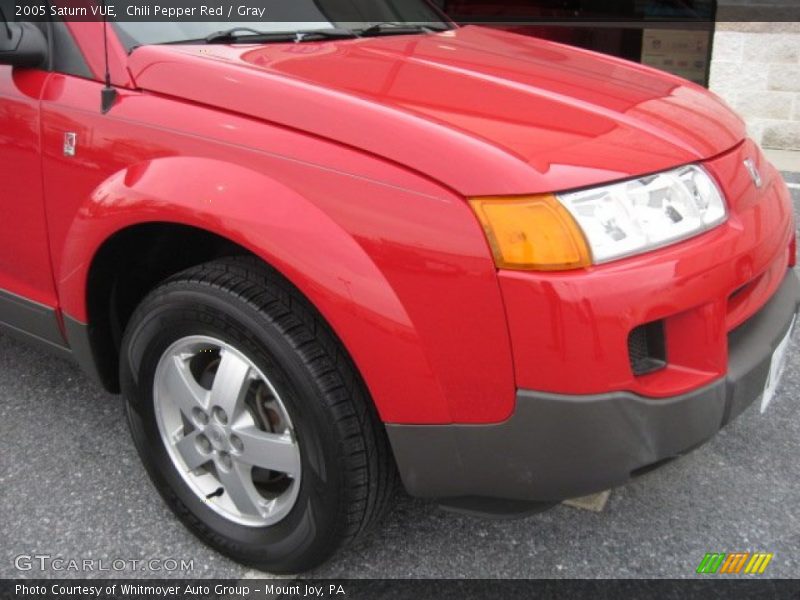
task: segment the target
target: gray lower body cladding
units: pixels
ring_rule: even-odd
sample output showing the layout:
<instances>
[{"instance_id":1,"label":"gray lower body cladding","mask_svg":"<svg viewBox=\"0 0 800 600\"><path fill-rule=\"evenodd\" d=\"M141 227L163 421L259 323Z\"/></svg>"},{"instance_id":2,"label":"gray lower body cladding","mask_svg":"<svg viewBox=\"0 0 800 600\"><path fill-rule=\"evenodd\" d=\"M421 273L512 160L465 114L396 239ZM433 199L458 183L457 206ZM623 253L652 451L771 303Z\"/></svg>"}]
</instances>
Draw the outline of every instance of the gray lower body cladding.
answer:
<instances>
[{"instance_id":1,"label":"gray lower body cladding","mask_svg":"<svg viewBox=\"0 0 800 600\"><path fill-rule=\"evenodd\" d=\"M637 474L702 445L761 396L766 384L774 351L785 337L800 305L800 280L790 271L780 288L764 308L729 335L729 376L695 392L668 399L650 399L627 393L614 393L590 396L567 396L519 390L515 412L507 422L490 425L452 425L440 426L386 425L404 485L411 495L444 499L499 499L546 503L589 494L623 484Z\"/></svg>"}]
</instances>

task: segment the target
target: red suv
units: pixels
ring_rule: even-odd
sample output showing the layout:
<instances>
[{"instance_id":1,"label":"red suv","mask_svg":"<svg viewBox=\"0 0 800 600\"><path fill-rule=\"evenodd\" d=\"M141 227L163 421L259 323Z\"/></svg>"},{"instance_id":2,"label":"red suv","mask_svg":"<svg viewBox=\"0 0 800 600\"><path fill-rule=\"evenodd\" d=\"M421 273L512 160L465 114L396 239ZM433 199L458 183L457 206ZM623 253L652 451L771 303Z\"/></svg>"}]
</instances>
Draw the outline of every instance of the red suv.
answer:
<instances>
[{"instance_id":1,"label":"red suv","mask_svg":"<svg viewBox=\"0 0 800 600\"><path fill-rule=\"evenodd\" d=\"M468 512L514 515L541 509L561 500L609 488L700 445L759 398L764 411L774 395L800 298L795 262L795 231L788 189L728 108L708 91L673 76L586 51L481 27L456 28L424 0L397 2L369 0L375 18L354 28L335 1L279 0L298 22L117 22L0 22L0 204L0 319L4 328L78 362L110 391L125 394L133 438L156 487L179 518L202 540L239 561L279 573L312 568L374 523L388 503L398 471L407 492Z\"/></svg>"}]
</instances>

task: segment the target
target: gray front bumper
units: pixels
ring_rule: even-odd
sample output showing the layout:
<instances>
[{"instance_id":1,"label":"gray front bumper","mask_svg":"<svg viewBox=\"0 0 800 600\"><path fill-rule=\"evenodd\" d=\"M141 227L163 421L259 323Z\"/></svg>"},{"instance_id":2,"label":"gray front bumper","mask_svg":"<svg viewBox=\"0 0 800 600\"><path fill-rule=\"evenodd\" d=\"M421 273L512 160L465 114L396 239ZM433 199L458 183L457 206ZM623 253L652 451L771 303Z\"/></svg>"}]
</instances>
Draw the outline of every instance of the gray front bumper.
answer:
<instances>
[{"instance_id":1,"label":"gray front bumper","mask_svg":"<svg viewBox=\"0 0 800 600\"><path fill-rule=\"evenodd\" d=\"M693 393L669 399L650 399L623 392L591 396L565 396L527 391L518 392L515 415L503 424L430 426L386 425L406 491L415 496L449 499L501 499L546 503L589 494L620 485L639 473L700 446L760 397L765 386L773 353L786 334L800 304L800 280L790 271L779 290L764 308L729 336L729 376Z\"/></svg>"}]
</instances>

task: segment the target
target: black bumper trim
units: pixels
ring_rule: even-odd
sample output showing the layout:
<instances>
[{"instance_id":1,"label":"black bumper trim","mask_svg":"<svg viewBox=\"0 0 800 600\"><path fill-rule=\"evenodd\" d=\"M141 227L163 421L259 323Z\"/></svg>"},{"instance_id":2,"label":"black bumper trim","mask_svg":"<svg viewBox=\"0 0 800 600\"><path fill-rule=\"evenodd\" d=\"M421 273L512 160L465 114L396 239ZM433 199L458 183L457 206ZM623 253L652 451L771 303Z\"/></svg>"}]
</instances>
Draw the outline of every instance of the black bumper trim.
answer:
<instances>
[{"instance_id":1,"label":"black bumper trim","mask_svg":"<svg viewBox=\"0 0 800 600\"><path fill-rule=\"evenodd\" d=\"M494 425L452 425L440 426L386 425L404 485L411 495L435 498L497 498L536 502L553 502L589 494L626 483L635 473L699 447L762 395L773 353L786 334L800 304L800 280L790 271L780 288L762 310L729 335L729 376L692 393L669 399L649 399L624 392L591 396L567 396L527 391L518 392L516 413L506 422Z\"/></svg>"}]
</instances>

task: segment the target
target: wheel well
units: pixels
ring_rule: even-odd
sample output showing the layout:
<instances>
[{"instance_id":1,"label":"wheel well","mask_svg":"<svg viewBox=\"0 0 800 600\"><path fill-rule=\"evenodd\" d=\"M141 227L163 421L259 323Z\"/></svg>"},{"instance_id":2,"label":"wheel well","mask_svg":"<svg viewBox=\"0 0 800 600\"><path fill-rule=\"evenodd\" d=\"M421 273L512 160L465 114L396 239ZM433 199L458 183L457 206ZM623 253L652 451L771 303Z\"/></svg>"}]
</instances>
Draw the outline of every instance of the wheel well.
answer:
<instances>
[{"instance_id":1,"label":"wheel well","mask_svg":"<svg viewBox=\"0 0 800 600\"><path fill-rule=\"evenodd\" d=\"M104 243L93 260L87 282L87 299L89 338L99 375L105 388L112 393L119 393L119 349L125 328L134 310L149 292L166 279L186 269L223 257L253 255L248 250L226 239L203 230L181 225L165 223L154 223L135 226L117 233Z\"/></svg>"}]
</instances>

